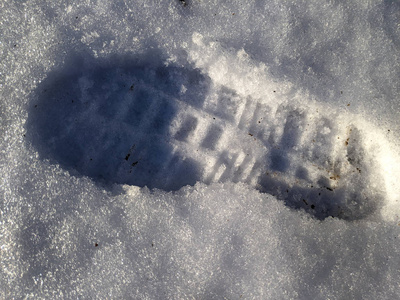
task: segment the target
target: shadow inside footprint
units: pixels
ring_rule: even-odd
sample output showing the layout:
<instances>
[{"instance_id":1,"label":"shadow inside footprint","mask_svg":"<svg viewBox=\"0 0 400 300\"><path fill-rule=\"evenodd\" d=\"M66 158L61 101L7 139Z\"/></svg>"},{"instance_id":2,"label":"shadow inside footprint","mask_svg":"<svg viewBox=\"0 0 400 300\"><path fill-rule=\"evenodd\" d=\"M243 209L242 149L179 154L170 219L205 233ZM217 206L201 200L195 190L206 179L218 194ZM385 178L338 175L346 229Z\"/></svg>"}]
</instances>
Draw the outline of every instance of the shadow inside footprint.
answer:
<instances>
[{"instance_id":1,"label":"shadow inside footprint","mask_svg":"<svg viewBox=\"0 0 400 300\"><path fill-rule=\"evenodd\" d=\"M33 93L26 125L28 139L35 147L41 156L61 165L73 174L77 172L103 183L128 184L168 190L176 190L188 184L192 185L200 179L201 172L198 165L195 161L176 152L169 143L169 125L177 113L180 100L195 107L202 106L209 84L209 79L201 74L197 69L180 67L172 64L165 66L161 53L153 52L137 59L130 57L111 57L107 59L95 59L88 57L77 56L70 58L62 69L51 72Z\"/></svg>"}]
</instances>

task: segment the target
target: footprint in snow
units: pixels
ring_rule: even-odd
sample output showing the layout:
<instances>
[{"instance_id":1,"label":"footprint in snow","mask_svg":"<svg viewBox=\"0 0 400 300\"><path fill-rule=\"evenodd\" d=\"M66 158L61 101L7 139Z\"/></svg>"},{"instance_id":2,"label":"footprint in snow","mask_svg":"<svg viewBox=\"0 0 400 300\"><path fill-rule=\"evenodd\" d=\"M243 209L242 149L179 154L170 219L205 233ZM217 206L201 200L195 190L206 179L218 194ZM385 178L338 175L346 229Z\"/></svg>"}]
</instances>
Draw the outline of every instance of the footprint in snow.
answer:
<instances>
[{"instance_id":1,"label":"footprint in snow","mask_svg":"<svg viewBox=\"0 0 400 300\"><path fill-rule=\"evenodd\" d=\"M207 183L232 181L246 183L263 192L272 194L291 207L304 210L320 220L330 216L351 220L364 218L374 213L380 206L380 191L374 189L373 177L368 172L373 161L365 147L363 132L353 123L351 118L339 116L320 107L305 103L282 101L283 96L271 90L271 100L242 95L232 87L228 87L211 79L206 68L202 70L192 67L167 64L158 53L150 53L137 60L126 57L103 59L71 59L63 70L53 71L33 93L26 126L30 140L41 156L61 165L73 174L89 176L97 182L125 184L163 189L169 191L201 181Z\"/></svg>"}]
</instances>

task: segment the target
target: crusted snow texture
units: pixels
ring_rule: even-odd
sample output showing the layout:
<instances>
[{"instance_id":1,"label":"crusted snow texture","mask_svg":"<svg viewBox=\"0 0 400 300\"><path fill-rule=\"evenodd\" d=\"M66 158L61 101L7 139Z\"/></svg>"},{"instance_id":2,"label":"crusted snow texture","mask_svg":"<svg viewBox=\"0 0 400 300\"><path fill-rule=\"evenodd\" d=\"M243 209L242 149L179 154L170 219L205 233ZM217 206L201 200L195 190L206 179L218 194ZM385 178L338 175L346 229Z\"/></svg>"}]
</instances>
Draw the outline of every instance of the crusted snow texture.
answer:
<instances>
[{"instance_id":1,"label":"crusted snow texture","mask_svg":"<svg viewBox=\"0 0 400 300\"><path fill-rule=\"evenodd\" d=\"M400 189L399 128L399 29L400 3L395 1L268 1L160 1L156 0L86 1L78 2L32 0L28 1L0 1L0 299L386 299L398 299L400 295L399 280Z\"/></svg>"}]
</instances>

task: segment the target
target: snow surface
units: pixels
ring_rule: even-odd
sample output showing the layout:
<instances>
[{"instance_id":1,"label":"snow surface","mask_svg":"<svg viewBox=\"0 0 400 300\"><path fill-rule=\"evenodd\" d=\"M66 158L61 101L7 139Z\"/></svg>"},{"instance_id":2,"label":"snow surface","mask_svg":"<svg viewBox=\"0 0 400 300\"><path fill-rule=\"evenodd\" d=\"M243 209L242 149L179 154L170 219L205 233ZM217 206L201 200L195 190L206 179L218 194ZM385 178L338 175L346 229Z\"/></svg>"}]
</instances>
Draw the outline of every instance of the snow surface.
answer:
<instances>
[{"instance_id":1,"label":"snow surface","mask_svg":"<svg viewBox=\"0 0 400 300\"><path fill-rule=\"evenodd\" d=\"M0 191L0 299L397 299L400 295L400 211L399 102L400 1L217 1L90 1L6 1L0 2L0 170L1 174Z\"/></svg>"}]
</instances>

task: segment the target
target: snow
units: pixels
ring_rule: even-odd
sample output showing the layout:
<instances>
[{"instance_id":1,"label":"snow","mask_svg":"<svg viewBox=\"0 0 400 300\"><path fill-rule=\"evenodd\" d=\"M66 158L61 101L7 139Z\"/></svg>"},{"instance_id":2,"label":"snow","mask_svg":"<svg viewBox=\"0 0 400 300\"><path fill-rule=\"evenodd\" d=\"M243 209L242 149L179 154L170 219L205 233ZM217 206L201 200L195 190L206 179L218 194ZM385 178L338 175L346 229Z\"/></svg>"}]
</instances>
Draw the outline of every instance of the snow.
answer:
<instances>
[{"instance_id":1,"label":"snow","mask_svg":"<svg viewBox=\"0 0 400 300\"><path fill-rule=\"evenodd\" d=\"M342 1L189 1L80 1L3 1L0 5L0 174L0 299L394 299L399 297L400 188L396 179L400 176L399 137L400 4L396 1L367 1L346 3Z\"/></svg>"}]
</instances>

